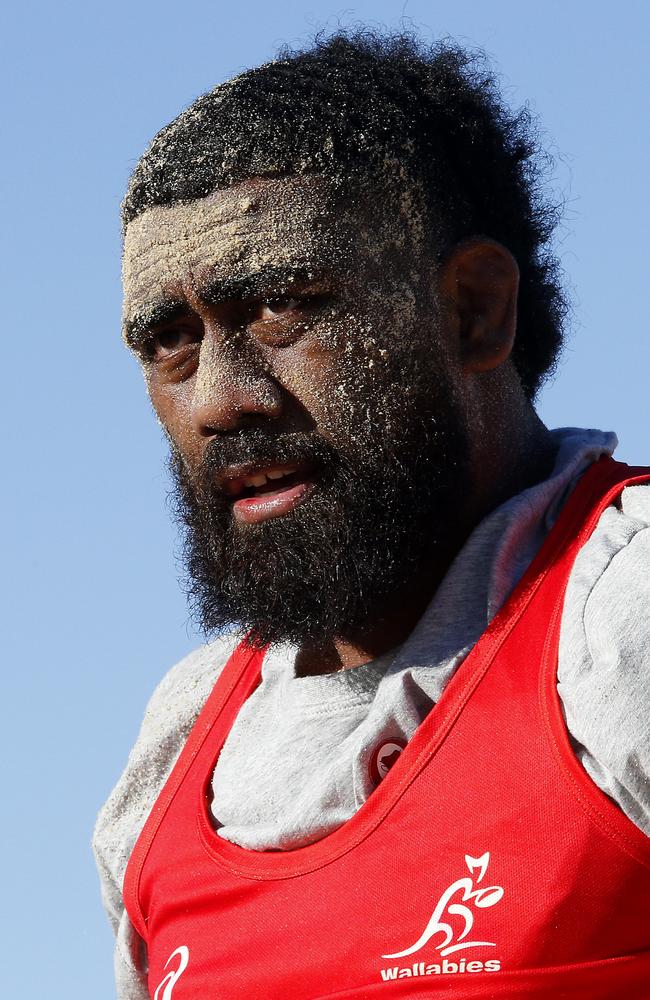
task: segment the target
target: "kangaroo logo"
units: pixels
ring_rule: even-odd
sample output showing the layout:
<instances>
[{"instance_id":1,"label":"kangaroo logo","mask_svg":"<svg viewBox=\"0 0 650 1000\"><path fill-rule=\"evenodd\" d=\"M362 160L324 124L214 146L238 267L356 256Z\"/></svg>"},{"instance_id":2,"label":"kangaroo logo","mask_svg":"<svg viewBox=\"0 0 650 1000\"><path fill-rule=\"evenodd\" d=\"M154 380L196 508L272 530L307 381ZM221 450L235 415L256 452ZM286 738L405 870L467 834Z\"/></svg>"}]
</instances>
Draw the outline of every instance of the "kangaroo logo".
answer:
<instances>
[{"instance_id":1,"label":"kangaroo logo","mask_svg":"<svg viewBox=\"0 0 650 1000\"><path fill-rule=\"evenodd\" d=\"M423 933L413 945L401 951L381 956L386 959L404 957L419 951L437 933L444 935L435 948L443 957L460 950L482 946L496 947L494 942L466 940L474 924L474 913L468 904L481 908L491 907L500 901L504 894L503 888L495 885L475 889L473 878L464 876L451 884L441 896ZM477 859L465 854L465 861L471 876L477 873L476 884L482 883L491 855L487 852ZM454 941L454 931L452 924L442 919L444 916L462 918L464 925Z\"/></svg>"},{"instance_id":2,"label":"kangaroo logo","mask_svg":"<svg viewBox=\"0 0 650 1000\"><path fill-rule=\"evenodd\" d=\"M369 768L370 776L374 786L378 785L388 773L399 757L406 746L406 741L400 737L392 737L379 744L375 749L369 761Z\"/></svg>"},{"instance_id":3,"label":"kangaroo logo","mask_svg":"<svg viewBox=\"0 0 650 1000\"><path fill-rule=\"evenodd\" d=\"M164 967L166 970L174 958L179 957L178 967L168 972L158 986L154 994L153 1000L172 1000L172 994L174 986L187 967L189 960L189 949L185 946L180 946L170 955Z\"/></svg>"}]
</instances>

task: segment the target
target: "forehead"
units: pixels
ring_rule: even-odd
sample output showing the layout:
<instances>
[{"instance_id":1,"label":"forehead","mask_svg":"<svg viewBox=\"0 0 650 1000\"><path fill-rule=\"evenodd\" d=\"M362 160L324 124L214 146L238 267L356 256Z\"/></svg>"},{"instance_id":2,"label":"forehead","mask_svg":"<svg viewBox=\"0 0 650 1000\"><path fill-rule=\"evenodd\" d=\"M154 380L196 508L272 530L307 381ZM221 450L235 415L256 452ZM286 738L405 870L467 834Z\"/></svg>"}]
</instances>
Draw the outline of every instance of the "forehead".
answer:
<instances>
[{"instance_id":1,"label":"forehead","mask_svg":"<svg viewBox=\"0 0 650 1000\"><path fill-rule=\"evenodd\" d=\"M123 256L124 318L126 322L161 296L189 283L198 289L207 278L233 278L263 269L295 265L304 268L340 264L360 229L352 223L355 209L344 210L330 183L321 176L251 180L185 204L153 207L131 222L126 231Z\"/></svg>"}]
</instances>

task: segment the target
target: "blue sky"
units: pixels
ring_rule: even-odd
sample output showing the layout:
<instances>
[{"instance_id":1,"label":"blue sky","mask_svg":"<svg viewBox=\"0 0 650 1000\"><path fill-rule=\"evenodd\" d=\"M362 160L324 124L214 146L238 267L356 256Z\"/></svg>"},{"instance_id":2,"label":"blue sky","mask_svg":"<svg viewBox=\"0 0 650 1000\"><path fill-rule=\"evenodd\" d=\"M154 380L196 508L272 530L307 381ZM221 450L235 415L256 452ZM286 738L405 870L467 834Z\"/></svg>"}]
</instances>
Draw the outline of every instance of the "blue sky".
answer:
<instances>
[{"instance_id":1,"label":"blue sky","mask_svg":"<svg viewBox=\"0 0 650 1000\"><path fill-rule=\"evenodd\" d=\"M1 188L5 364L1 404L5 434L3 507L4 763L2 818L5 846L2 994L7 997L109 1000L113 995L110 934L100 906L89 846L94 816L122 768L149 694L165 669L200 640L188 622L165 500L164 447L135 364L121 347L118 208L129 173L151 136L203 91L234 73L271 57L280 43L305 41L316 29L358 21L395 27L404 14L426 39L447 36L485 49L499 70L509 103L531 102L556 156L553 185L567 205L558 247L574 302L573 331L557 378L540 397L540 412L549 425L585 425L618 430L624 460L648 462L648 234L650 7L643 2L491 2L365 1L346 8L319 0L224 3L117 0L103 5L74 2L24 3L2 14L3 148Z\"/></svg>"}]
</instances>

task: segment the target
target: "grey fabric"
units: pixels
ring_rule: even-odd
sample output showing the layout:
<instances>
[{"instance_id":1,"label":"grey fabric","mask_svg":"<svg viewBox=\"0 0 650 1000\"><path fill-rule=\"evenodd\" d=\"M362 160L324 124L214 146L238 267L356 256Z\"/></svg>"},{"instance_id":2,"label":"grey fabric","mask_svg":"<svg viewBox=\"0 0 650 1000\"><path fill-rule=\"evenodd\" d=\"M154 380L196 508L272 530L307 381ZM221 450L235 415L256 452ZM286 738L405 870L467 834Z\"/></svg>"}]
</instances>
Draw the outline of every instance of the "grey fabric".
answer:
<instances>
[{"instance_id":1,"label":"grey fabric","mask_svg":"<svg viewBox=\"0 0 650 1000\"><path fill-rule=\"evenodd\" d=\"M138 739L129 756L125 770L101 811L96 825L93 844L101 885L103 903L116 936L114 959L118 1000L148 1000L145 951L125 912L122 899L122 884L127 863L140 831L184 744L195 720L233 648L233 641L219 640L193 652L169 671L155 691L147 707Z\"/></svg>"},{"instance_id":2,"label":"grey fabric","mask_svg":"<svg viewBox=\"0 0 650 1000\"><path fill-rule=\"evenodd\" d=\"M634 823L650 836L650 487L640 486L625 489L620 507L612 506L604 512L596 532L577 557L568 586L561 632L558 674L558 688L576 753L593 781L617 803ZM580 606L582 614L567 614L567 609Z\"/></svg>"},{"instance_id":3,"label":"grey fabric","mask_svg":"<svg viewBox=\"0 0 650 1000\"><path fill-rule=\"evenodd\" d=\"M552 477L505 503L480 524L457 557L418 626L401 648L359 669L307 679L294 676L292 649L274 649L265 659L262 684L243 707L225 745L213 778L219 834L243 846L289 848L318 839L346 820L372 792L367 758L382 737L401 733L408 739L523 573L543 541L574 482L591 461L615 448L615 435L568 429L554 432L559 449ZM650 832L650 741L648 736L650 637L650 486L624 490L619 507L608 508L578 557L569 582L562 622L558 673L559 689L575 751L593 780L646 832ZM170 672L154 694L127 768L100 815L94 840L107 909L117 933L116 970L119 1000L146 1000L145 956L121 906L121 885L128 856L146 817L235 641L226 637L192 654Z\"/></svg>"}]
</instances>

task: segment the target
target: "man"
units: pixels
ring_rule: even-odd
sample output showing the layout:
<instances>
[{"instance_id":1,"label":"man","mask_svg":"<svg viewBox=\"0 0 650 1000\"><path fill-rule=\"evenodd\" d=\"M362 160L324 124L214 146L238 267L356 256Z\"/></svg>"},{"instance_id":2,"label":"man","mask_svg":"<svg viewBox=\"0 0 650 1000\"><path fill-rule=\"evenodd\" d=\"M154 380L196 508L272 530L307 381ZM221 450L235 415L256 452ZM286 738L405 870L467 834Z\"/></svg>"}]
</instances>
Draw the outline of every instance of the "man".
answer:
<instances>
[{"instance_id":1,"label":"man","mask_svg":"<svg viewBox=\"0 0 650 1000\"><path fill-rule=\"evenodd\" d=\"M547 431L533 408L534 395L558 356L565 306L549 244L557 216L540 194L534 137L528 117L507 112L487 71L449 44L424 51L412 39L339 36L242 75L207 94L159 133L135 169L124 204L124 335L142 365L152 403L170 442L194 608L214 641L171 670L153 697L127 769L99 818L95 843L107 908L117 933L116 970L121 998L381 996L648 996L650 930L644 915L650 881L648 712L650 497L645 474L611 462L615 436L595 431Z\"/></svg>"}]
</instances>

